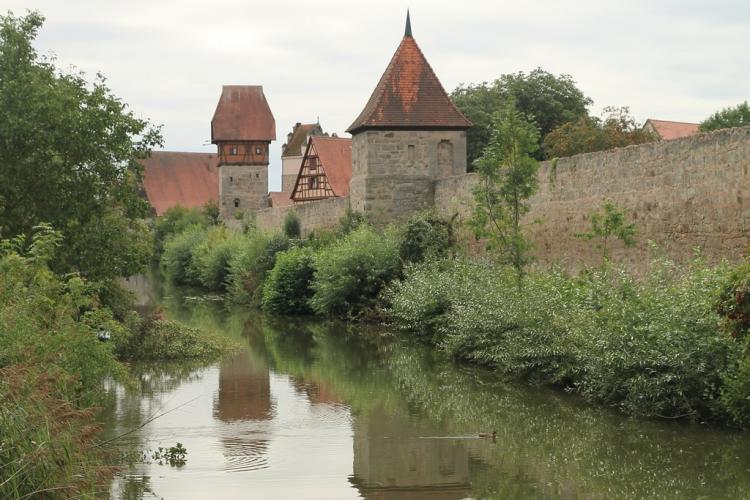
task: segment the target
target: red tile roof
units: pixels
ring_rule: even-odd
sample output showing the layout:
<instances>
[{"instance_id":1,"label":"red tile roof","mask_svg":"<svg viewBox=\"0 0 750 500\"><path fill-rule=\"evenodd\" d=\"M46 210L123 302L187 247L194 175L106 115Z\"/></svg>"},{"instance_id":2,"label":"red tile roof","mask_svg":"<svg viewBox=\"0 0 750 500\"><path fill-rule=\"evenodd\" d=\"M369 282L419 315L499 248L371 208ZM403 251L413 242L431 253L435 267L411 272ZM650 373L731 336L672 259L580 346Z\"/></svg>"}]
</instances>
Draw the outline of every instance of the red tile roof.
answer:
<instances>
[{"instance_id":1,"label":"red tile roof","mask_svg":"<svg viewBox=\"0 0 750 500\"><path fill-rule=\"evenodd\" d=\"M352 174L352 140L347 138L315 136L311 136L310 141L318 155L320 163L330 186L334 193L338 197L344 197L348 195L349 191L349 185Z\"/></svg>"},{"instance_id":2,"label":"red tile roof","mask_svg":"<svg viewBox=\"0 0 750 500\"><path fill-rule=\"evenodd\" d=\"M651 124L655 132L659 135L661 139L667 140L679 138L697 134L699 131L699 124L693 123L668 121L660 120L648 119L644 125Z\"/></svg>"},{"instance_id":3,"label":"red tile roof","mask_svg":"<svg viewBox=\"0 0 750 500\"><path fill-rule=\"evenodd\" d=\"M289 206L293 205L290 192L268 192L272 207L278 207Z\"/></svg>"},{"instance_id":4,"label":"red tile roof","mask_svg":"<svg viewBox=\"0 0 750 500\"><path fill-rule=\"evenodd\" d=\"M318 123L310 124L305 124L297 123L294 127L291 137L288 141L282 148L282 157L293 156L299 156L304 153L303 148L306 144L308 135L317 134L323 135L322 129Z\"/></svg>"},{"instance_id":5,"label":"red tile roof","mask_svg":"<svg viewBox=\"0 0 750 500\"><path fill-rule=\"evenodd\" d=\"M409 31L407 31L365 107L346 132L354 133L371 128L387 129L392 128L432 128L465 129L473 125L453 104Z\"/></svg>"},{"instance_id":6,"label":"red tile roof","mask_svg":"<svg viewBox=\"0 0 750 500\"><path fill-rule=\"evenodd\" d=\"M239 141L248 140L271 141L276 139L275 120L265 97L262 86L237 85L224 85L211 124L212 143L219 141Z\"/></svg>"},{"instance_id":7,"label":"red tile roof","mask_svg":"<svg viewBox=\"0 0 750 500\"><path fill-rule=\"evenodd\" d=\"M219 190L218 180L219 176L218 156L214 154L154 151L150 158L140 161L144 166L144 179L143 184L148 199L159 217L168 209L177 205L189 208L196 207L201 207L210 201L218 202Z\"/></svg>"}]
</instances>

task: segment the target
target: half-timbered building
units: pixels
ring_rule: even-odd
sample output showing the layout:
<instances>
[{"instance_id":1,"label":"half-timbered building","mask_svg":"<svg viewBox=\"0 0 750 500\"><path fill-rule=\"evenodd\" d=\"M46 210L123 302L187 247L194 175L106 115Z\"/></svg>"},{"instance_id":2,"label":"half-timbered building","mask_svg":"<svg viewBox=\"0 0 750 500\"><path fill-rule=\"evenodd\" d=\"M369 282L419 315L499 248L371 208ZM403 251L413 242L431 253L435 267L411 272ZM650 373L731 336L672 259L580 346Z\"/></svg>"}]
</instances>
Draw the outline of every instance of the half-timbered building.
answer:
<instances>
[{"instance_id":1,"label":"half-timbered building","mask_svg":"<svg viewBox=\"0 0 750 500\"><path fill-rule=\"evenodd\" d=\"M308 140L302 163L291 196L292 200L296 203L300 203L336 197L344 197L348 195L352 169L352 140L347 138L316 136L311 136Z\"/></svg>"}]
</instances>

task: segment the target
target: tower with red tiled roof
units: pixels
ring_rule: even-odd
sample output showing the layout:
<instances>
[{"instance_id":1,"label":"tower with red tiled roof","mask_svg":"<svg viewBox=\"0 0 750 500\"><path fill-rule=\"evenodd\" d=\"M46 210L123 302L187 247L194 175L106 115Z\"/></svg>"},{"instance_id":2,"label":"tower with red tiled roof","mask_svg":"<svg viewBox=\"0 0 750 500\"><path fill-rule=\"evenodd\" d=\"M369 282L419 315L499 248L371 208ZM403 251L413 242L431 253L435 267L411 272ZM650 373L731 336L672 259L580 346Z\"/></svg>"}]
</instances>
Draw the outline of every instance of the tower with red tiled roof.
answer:
<instances>
[{"instance_id":1,"label":"tower with red tiled roof","mask_svg":"<svg viewBox=\"0 0 750 500\"><path fill-rule=\"evenodd\" d=\"M223 218L230 218L238 213L252 211L268 206L268 171L270 142L276 139L275 121L261 86L241 85L228 85L222 87L222 92L211 123L211 135L212 143L217 145L219 160L219 208Z\"/></svg>"},{"instance_id":2,"label":"tower with red tiled roof","mask_svg":"<svg viewBox=\"0 0 750 500\"><path fill-rule=\"evenodd\" d=\"M385 223L412 212L431 207L434 200L434 180L466 173L466 131L472 124L453 104L412 36L410 18L407 11L406 29L402 40L366 105L347 131L352 134L352 175L350 194L352 207L367 214L374 223Z\"/></svg>"}]
</instances>

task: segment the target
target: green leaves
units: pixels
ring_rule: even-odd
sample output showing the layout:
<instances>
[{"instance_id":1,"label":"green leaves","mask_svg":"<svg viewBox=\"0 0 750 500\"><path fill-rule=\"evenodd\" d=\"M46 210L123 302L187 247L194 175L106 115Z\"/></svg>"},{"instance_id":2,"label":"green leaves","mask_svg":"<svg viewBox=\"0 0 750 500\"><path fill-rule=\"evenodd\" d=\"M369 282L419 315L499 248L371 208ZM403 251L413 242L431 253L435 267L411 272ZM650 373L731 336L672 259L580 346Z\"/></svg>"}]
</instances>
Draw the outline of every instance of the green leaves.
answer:
<instances>
[{"instance_id":1,"label":"green leaves","mask_svg":"<svg viewBox=\"0 0 750 500\"><path fill-rule=\"evenodd\" d=\"M66 236L66 245L60 249L52 267L59 272L77 270L87 277L97 279L125 275L143 267L141 240L136 234L141 230L133 225L134 220L148 215L148 205L140 192L142 168L138 161L153 147L161 143L159 129L133 115L122 101L111 93L102 74L89 84L80 73L59 71L53 60L37 56L32 43L44 19L34 11L24 17L0 16L0 199L4 208L0 213L0 227L5 234L29 234L32 227L42 221L50 223ZM104 260L119 260L118 266L89 265L91 261L80 257L83 249L96 252ZM111 236L123 235L109 244L96 233L112 226Z\"/></svg>"},{"instance_id":2,"label":"green leaves","mask_svg":"<svg viewBox=\"0 0 750 500\"><path fill-rule=\"evenodd\" d=\"M489 246L499 250L501 260L512 265L516 270L520 279L523 272L523 268L530 260L528 253L531 244L522 235L521 219L530 209L527 199L538 189L538 162L531 156L538 148L539 133L536 126L511 104L493 117L494 130L490 142L476 163L480 179L474 190L475 207L473 215L469 223L473 229L477 238L484 237L489 238Z\"/></svg>"},{"instance_id":3,"label":"green leaves","mask_svg":"<svg viewBox=\"0 0 750 500\"><path fill-rule=\"evenodd\" d=\"M705 132L727 128L747 126L750 125L750 105L745 101L733 107L728 107L716 112L700 124L700 131Z\"/></svg>"},{"instance_id":4,"label":"green leaves","mask_svg":"<svg viewBox=\"0 0 750 500\"><path fill-rule=\"evenodd\" d=\"M603 211L589 214L589 218L592 228L590 232L576 234L575 236L589 240L598 238L602 241L597 246L602 249L602 264L604 264L608 258L608 245L609 239L613 237L623 242L626 247L632 247L635 243L635 239L636 229L634 224L627 224L624 210L620 208L611 201L606 201L603 206Z\"/></svg>"}]
</instances>

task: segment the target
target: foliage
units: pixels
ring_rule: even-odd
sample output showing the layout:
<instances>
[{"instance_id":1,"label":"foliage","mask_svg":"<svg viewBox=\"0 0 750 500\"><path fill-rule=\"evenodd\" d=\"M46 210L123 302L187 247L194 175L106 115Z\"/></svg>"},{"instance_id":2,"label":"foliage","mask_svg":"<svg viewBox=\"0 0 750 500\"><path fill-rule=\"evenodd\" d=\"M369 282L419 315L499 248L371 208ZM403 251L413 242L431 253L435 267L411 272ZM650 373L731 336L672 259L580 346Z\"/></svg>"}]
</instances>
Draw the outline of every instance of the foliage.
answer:
<instances>
[{"instance_id":1,"label":"foliage","mask_svg":"<svg viewBox=\"0 0 750 500\"><path fill-rule=\"evenodd\" d=\"M453 220L446 221L433 211L427 211L412 215L405 223L402 228L399 249L399 255L404 262L421 262L427 259L446 257L455 243L455 237L453 227Z\"/></svg>"},{"instance_id":2,"label":"foliage","mask_svg":"<svg viewBox=\"0 0 750 500\"><path fill-rule=\"evenodd\" d=\"M743 342L744 355L737 362L723 377L723 387L721 393L721 400L733 422L737 425L747 428L750 427L750 343L747 338Z\"/></svg>"},{"instance_id":3,"label":"foliage","mask_svg":"<svg viewBox=\"0 0 750 500\"><path fill-rule=\"evenodd\" d=\"M337 231L338 235L346 235L358 228L368 223L366 216L362 212L354 211L351 207L347 207L345 214L340 220L338 224Z\"/></svg>"},{"instance_id":4,"label":"foliage","mask_svg":"<svg viewBox=\"0 0 750 500\"><path fill-rule=\"evenodd\" d=\"M380 234L368 226L361 226L331 245L320 249L316 254L314 260L315 273L312 287L314 292L309 304L317 314L338 316L354 318L363 314L374 306L377 297L384 285L397 277L400 271L398 252L398 244L393 234Z\"/></svg>"},{"instance_id":5,"label":"foliage","mask_svg":"<svg viewBox=\"0 0 750 500\"><path fill-rule=\"evenodd\" d=\"M212 226L202 233L202 238L200 242L193 250L190 266L189 275L198 277L199 284L209 290L216 291L225 291L230 270L230 261L233 255L241 251L242 246L246 244L246 239L243 235L224 226Z\"/></svg>"},{"instance_id":6,"label":"foliage","mask_svg":"<svg viewBox=\"0 0 750 500\"><path fill-rule=\"evenodd\" d=\"M164 245L167 239L173 235L183 232L189 227L195 225L202 227L206 227L210 224L210 220L206 214L206 210L201 211L195 208L186 208L178 205L170 208L160 217L156 218L153 229L154 247L154 258L159 259L164 249Z\"/></svg>"},{"instance_id":7,"label":"foliage","mask_svg":"<svg viewBox=\"0 0 750 500\"><path fill-rule=\"evenodd\" d=\"M750 259L746 259L735 268L734 268L723 285L717 303L717 312L725 318L725 328L734 338L741 340L747 337L750 330Z\"/></svg>"},{"instance_id":8,"label":"foliage","mask_svg":"<svg viewBox=\"0 0 750 500\"><path fill-rule=\"evenodd\" d=\"M217 225L221 222L220 219L220 209L217 202L214 200L209 200L203 207L201 213L206 219L210 225Z\"/></svg>"},{"instance_id":9,"label":"foliage","mask_svg":"<svg viewBox=\"0 0 750 500\"><path fill-rule=\"evenodd\" d=\"M405 279L389 286L389 317L395 326L420 335L455 357L491 366L508 375L558 385L577 391L588 400L609 404L635 415L731 420L740 425L747 425L748 385L743 377L747 358L741 346L718 328L722 318L715 312L715 299L728 274L724 267L710 268L698 259L680 273L671 262L655 262L647 280L640 283L617 268L607 267L573 278L555 270L528 274L524 288L515 287L513 273L500 266L460 261L434 261L407 268Z\"/></svg>"},{"instance_id":10,"label":"foliage","mask_svg":"<svg viewBox=\"0 0 750 500\"><path fill-rule=\"evenodd\" d=\"M136 221L149 213L147 203L140 193L142 167L139 162L161 139L159 132L146 121L136 118L123 102L111 93L103 76L99 75L90 85L79 72L66 73L56 68L54 59L39 57L32 45L43 20L41 15L32 11L24 17L0 16L0 207L0 231L6 235L29 233L39 220L49 222L66 236L66 243L57 253L51 267L60 272L78 271L87 278L104 279L126 275L142 269L146 259L144 227Z\"/></svg>"},{"instance_id":11,"label":"foliage","mask_svg":"<svg viewBox=\"0 0 750 500\"><path fill-rule=\"evenodd\" d=\"M265 310L279 314L306 314L311 312L308 302L313 293L311 286L314 274L314 253L310 248L298 247L281 252L277 256L275 266L268 274L264 284L262 305Z\"/></svg>"},{"instance_id":12,"label":"foliage","mask_svg":"<svg viewBox=\"0 0 750 500\"><path fill-rule=\"evenodd\" d=\"M301 237L301 227L299 218L295 211L289 211L286 215L284 220L283 227L283 232L286 237L290 239L297 239Z\"/></svg>"},{"instance_id":13,"label":"foliage","mask_svg":"<svg viewBox=\"0 0 750 500\"><path fill-rule=\"evenodd\" d=\"M494 117L494 130L489 144L477 162L479 181L473 192L475 204L474 211L470 223L477 237L487 237L491 248L499 249L501 260L510 264L516 269L520 281L523 274L523 269L530 260L528 253L530 245L522 233L521 219L529 210L528 200L538 187L537 173L539 164L531 155L538 149L538 132L535 126L520 112L511 105Z\"/></svg>"},{"instance_id":14,"label":"foliage","mask_svg":"<svg viewBox=\"0 0 750 500\"><path fill-rule=\"evenodd\" d=\"M233 301L239 303L261 302L263 286L266 275L275 265L277 254L290 248L291 244L286 236L279 234L269 234L256 230L252 230L246 235L247 241L230 259L229 265L228 290Z\"/></svg>"},{"instance_id":15,"label":"foliage","mask_svg":"<svg viewBox=\"0 0 750 500\"><path fill-rule=\"evenodd\" d=\"M473 124L467 134L468 163L471 167L489 144L493 135L494 115L504 109L510 102L514 102L518 110L531 118L539 129L542 137L561 125L587 116L587 107L592 104L592 100L584 95L570 75L564 74L557 76L538 68L528 73L504 74L493 82L469 85L460 85L451 94L451 98L458 108ZM541 159L540 151L536 150L535 157Z\"/></svg>"},{"instance_id":16,"label":"foliage","mask_svg":"<svg viewBox=\"0 0 750 500\"><path fill-rule=\"evenodd\" d=\"M168 278L177 284L186 285L192 285L196 286L200 285L199 277L195 271L196 267L193 263L193 254L194 250L201 242L205 236L205 229L198 225L188 226L183 232L175 234L166 241L161 259L161 266L162 270Z\"/></svg>"},{"instance_id":17,"label":"foliage","mask_svg":"<svg viewBox=\"0 0 750 500\"><path fill-rule=\"evenodd\" d=\"M602 250L602 266L608 258L608 242L611 236L623 242L626 247L632 247L635 243L635 239L636 229L634 224L627 224L624 210L619 207L611 201L605 201L602 212L594 212L588 215L591 223L591 231L584 233L576 234L576 236L584 239L591 240L598 237L602 242L599 246Z\"/></svg>"},{"instance_id":18,"label":"foliage","mask_svg":"<svg viewBox=\"0 0 750 500\"><path fill-rule=\"evenodd\" d=\"M646 130L629 115L629 109L625 107L608 107L603 110L602 118L583 116L575 121L563 124L548 133L543 140L543 148L546 158L564 157L584 153L599 151L656 141L656 136Z\"/></svg>"},{"instance_id":19,"label":"foliage","mask_svg":"<svg viewBox=\"0 0 750 500\"><path fill-rule=\"evenodd\" d=\"M159 464L159 465L168 464L173 467L180 467L185 465L187 460L186 461L187 449L178 441L176 445L168 448L160 447L152 453L151 458Z\"/></svg>"},{"instance_id":20,"label":"foliage","mask_svg":"<svg viewBox=\"0 0 750 500\"><path fill-rule=\"evenodd\" d=\"M737 127L741 127L750 125L750 105L745 101L735 106L728 107L716 112L701 123L699 129L701 132L705 132L727 128Z\"/></svg>"}]
</instances>

